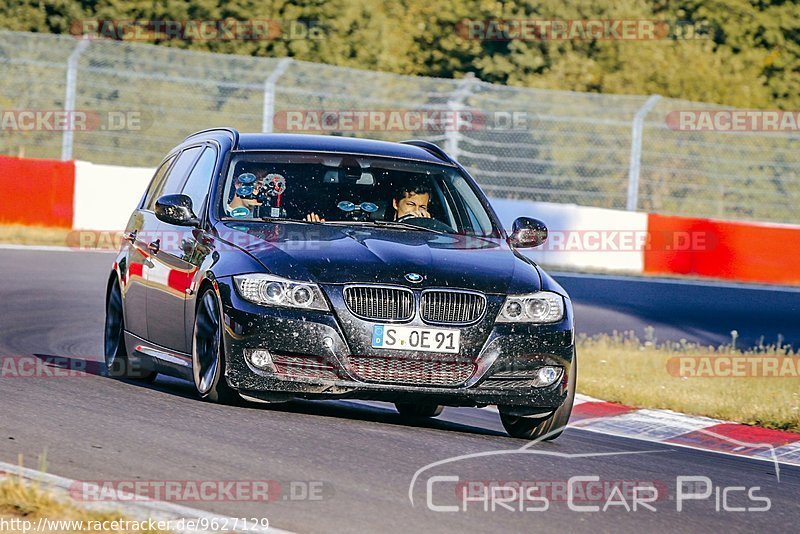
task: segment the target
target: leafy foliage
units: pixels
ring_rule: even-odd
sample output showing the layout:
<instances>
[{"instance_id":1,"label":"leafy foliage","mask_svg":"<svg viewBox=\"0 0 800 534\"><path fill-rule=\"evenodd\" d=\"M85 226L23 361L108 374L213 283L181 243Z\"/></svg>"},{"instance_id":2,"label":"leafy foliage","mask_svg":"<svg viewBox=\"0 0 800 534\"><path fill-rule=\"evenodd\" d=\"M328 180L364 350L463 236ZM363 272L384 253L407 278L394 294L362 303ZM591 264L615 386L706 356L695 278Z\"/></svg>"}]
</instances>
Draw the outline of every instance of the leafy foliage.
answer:
<instances>
[{"instance_id":1,"label":"leafy foliage","mask_svg":"<svg viewBox=\"0 0 800 534\"><path fill-rule=\"evenodd\" d=\"M177 0L21 0L0 4L0 27L13 30L68 34L81 20L281 20L282 34L267 40L162 40L159 45L253 56L282 57L405 74L459 78L472 71L481 79L515 86L625 94L652 94L740 107L798 109L800 103L800 6L794 0L677 0L580 0L568 3L556 0L527 1L443 0L402 0L394 3L383 0L194 0L189 3ZM480 40L467 38L458 30L464 20L497 20L611 19L664 21L670 28L696 24L709 30L694 40L671 34L660 40Z\"/></svg>"}]
</instances>

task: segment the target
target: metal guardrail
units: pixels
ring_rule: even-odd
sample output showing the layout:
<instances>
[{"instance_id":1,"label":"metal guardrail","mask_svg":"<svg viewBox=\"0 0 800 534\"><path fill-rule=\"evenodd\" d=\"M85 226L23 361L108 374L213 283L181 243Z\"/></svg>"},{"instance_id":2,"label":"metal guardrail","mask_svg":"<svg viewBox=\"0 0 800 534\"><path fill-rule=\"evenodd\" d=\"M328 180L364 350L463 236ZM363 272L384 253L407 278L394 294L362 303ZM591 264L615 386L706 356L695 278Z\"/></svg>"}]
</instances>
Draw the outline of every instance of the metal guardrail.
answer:
<instances>
[{"instance_id":1,"label":"metal guardrail","mask_svg":"<svg viewBox=\"0 0 800 534\"><path fill-rule=\"evenodd\" d=\"M100 163L154 167L167 150L191 132L212 126L231 125L242 131L290 131L279 118L290 112L318 112L377 111L466 113L481 120L469 128L405 130L393 128L343 131L337 133L393 140L421 137L444 147L471 171L484 188L494 196L706 217L800 223L800 134L756 132L677 131L668 125L668 114L677 110L714 110L722 106L657 97L580 93L492 85L470 77L459 80L413 77L282 59L224 55L182 50L170 47L101 40L88 41L66 36L0 31L0 108L4 113L25 110L84 110L97 119L88 129L19 129L4 123L0 135L0 153L45 158L75 158ZM110 124L110 116L138 116L138 124ZM523 117L519 125L500 127L497 118Z\"/></svg>"}]
</instances>

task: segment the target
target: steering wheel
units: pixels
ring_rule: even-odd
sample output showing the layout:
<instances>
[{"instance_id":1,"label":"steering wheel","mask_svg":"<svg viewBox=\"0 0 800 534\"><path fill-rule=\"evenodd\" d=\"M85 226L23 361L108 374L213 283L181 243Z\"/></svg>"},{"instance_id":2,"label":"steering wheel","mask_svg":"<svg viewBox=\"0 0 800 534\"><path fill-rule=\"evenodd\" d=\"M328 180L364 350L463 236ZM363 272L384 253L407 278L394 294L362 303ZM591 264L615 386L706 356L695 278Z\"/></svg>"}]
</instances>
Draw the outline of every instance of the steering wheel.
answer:
<instances>
[{"instance_id":1,"label":"steering wheel","mask_svg":"<svg viewBox=\"0 0 800 534\"><path fill-rule=\"evenodd\" d=\"M420 217L413 215L406 215L397 219L397 222L401 222L419 227L441 232L450 233L455 233L455 230L450 226L434 218Z\"/></svg>"}]
</instances>

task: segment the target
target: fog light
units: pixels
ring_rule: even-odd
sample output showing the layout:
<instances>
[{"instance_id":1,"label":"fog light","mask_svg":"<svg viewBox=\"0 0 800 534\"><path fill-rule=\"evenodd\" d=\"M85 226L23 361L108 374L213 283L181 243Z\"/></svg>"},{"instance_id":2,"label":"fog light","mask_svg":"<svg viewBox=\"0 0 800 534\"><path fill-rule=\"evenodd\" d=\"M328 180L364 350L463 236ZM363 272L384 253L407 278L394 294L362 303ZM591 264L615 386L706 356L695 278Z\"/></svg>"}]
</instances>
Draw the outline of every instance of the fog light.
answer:
<instances>
[{"instance_id":1,"label":"fog light","mask_svg":"<svg viewBox=\"0 0 800 534\"><path fill-rule=\"evenodd\" d=\"M272 359L270 353L265 349L257 349L249 351L248 357L251 363L256 367L260 369L269 370L274 370Z\"/></svg>"},{"instance_id":2,"label":"fog light","mask_svg":"<svg viewBox=\"0 0 800 534\"><path fill-rule=\"evenodd\" d=\"M549 366L545 366L538 369L537 374L537 379L540 387L548 386L556 382L559 378L561 374L561 369L556 367Z\"/></svg>"}]
</instances>

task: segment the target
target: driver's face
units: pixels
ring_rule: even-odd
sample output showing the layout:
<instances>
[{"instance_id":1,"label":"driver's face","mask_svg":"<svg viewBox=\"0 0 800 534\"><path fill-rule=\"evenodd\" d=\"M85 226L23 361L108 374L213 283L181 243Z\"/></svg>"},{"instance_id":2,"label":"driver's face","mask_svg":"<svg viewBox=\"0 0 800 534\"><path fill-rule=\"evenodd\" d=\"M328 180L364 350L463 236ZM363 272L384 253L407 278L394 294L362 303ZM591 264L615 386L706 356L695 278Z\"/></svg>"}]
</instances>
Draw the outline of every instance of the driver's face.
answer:
<instances>
[{"instance_id":1,"label":"driver's face","mask_svg":"<svg viewBox=\"0 0 800 534\"><path fill-rule=\"evenodd\" d=\"M412 216L430 218L429 205L430 195L427 193L407 193L403 199L399 200L393 200L393 206L396 211L396 220L406 216Z\"/></svg>"}]
</instances>

